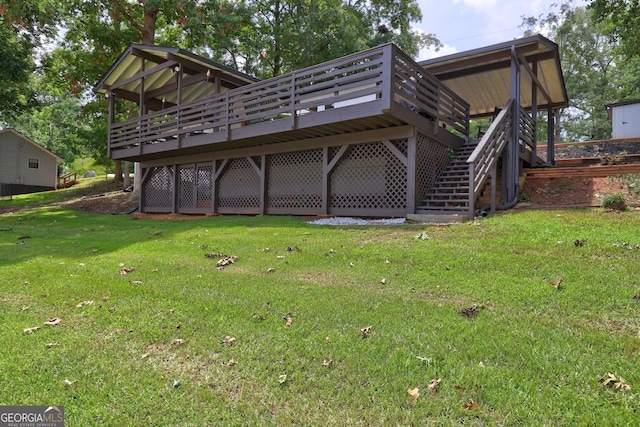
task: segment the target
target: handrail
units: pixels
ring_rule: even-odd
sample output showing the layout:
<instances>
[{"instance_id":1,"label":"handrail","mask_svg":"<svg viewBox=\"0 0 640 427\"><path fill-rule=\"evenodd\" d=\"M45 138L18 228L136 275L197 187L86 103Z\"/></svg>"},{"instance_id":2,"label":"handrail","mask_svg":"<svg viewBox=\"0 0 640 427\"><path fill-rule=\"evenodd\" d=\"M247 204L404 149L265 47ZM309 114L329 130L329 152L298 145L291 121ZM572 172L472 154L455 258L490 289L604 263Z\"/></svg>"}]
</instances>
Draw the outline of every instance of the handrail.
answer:
<instances>
[{"instance_id":1,"label":"handrail","mask_svg":"<svg viewBox=\"0 0 640 427\"><path fill-rule=\"evenodd\" d=\"M75 184L77 180L77 173L73 172L62 175L57 178L57 188L66 188Z\"/></svg>"},{"instance_id":2,"label":"handrail","mask_svg":"<svg viewBox=\"0 0 640 427\"><path fill-rule=\"evenodd\" d=\"M469 192L469 216L473 217L475 210L475 201L491 173L495 169L500 155L502 151L511 137L513 127L514 101L512 98L498 115L496 119L492 122L488 130L482 138L473 152L470 156L467 161L469 169L469 178L472 188Z\"/></svg>"},{"instance_id":3,"label":"handrail","mask_svg":"<svg viewBox=\"0 0 640 427\"><path fill-rule=\"evenodd\" d=\"M143 145L155 144L163 144L170 149L179 148L183 137L205 133L217 133L216 137L229 141L233 139L233 130L263 123L278 121L295 130L299 124L297 118L309 114L320 114L326 110L373 102L379 103L384 111L395 103L432 118L450 130L468 138L469 126L468 122L469 104L393 44L387 44L361 52L270 79L249 84L232 90L180 105L170 107L121 122L110 124L109 151L136 147L136 152L143 154ZM164 149L158 145L154 152Z\"/></svg>"}]
</instances>

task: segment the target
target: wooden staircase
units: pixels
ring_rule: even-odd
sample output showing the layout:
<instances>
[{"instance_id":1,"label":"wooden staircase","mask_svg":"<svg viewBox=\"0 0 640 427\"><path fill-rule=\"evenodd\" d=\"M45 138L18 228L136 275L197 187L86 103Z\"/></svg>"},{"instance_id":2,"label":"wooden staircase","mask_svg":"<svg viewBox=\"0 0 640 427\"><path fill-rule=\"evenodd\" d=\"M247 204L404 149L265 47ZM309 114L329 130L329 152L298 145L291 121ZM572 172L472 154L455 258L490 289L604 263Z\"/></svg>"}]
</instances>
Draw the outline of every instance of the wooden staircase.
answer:
<instances>
[{"instance_id":1,"label":"wooden staircase","mask_svg":"<svg viewBox=\"0 0 640 427\"><path fill-rule=\"evenodd\" d=\"M460 214L464 215L468 214L469 208L469 199L470 185L468 159L478 144L478 140L472 140L455 152L455 156L450 163L440 175L430 191L418 205L417 209L417 213L422 214Z\"/></svg>"}]
</instances>

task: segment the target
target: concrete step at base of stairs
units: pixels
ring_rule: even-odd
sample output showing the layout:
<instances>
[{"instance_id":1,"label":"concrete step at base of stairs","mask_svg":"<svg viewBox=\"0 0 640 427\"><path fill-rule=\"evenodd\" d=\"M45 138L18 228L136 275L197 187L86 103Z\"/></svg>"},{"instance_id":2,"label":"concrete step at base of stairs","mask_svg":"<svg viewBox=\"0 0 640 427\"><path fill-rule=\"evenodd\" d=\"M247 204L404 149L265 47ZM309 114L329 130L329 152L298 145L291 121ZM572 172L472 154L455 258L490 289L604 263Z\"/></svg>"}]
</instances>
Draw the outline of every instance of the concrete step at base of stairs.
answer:
<instances>
[{"instance_id":1,"label":"concrete step at base of stairs","mask_svg":"<svg viewBox=\"0 0 640 427\"><path fill-rule=\"evenodd\" d=\"M413 222L425 224L445 224L460 223L468 221L468 216L464 214L446 213L418 213L407 215L406 219Z\"/></svg>"}]
</instances>

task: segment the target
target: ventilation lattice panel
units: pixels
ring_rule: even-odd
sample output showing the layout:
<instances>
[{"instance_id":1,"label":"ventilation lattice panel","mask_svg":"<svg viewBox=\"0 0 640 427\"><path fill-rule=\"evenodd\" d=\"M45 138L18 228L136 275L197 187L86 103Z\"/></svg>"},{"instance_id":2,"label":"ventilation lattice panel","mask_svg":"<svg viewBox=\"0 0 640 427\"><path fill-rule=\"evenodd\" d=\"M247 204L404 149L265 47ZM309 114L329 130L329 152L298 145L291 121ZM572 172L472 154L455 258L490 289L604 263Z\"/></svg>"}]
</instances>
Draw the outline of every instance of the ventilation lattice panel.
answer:
<instances>
[{"instance_id":1,"label":"ventilation lattice panel","mask_svg":"<svg viewBox=\"0 0 640 427\"><path fill-rule=\"evenodd\" d=\"M417 137L416 156L416 201L418 202L424 198L434 185L438 177L444 170L450 162L450 157L449 152L446 146L426 137L419 133Z\"/></svg>"},{"instance_id":2,"label":"ventilation lattice panel","mask_svg":"<svg viewBox=\"0 0 640 427\"><path fill-rule=\"evenodd\" d=\"M260 178L252 166L247 158L237 158L230 161L228 166L219 181L218 188L218 205L222 208L235 208L260 207Z\"/></svg>"},{"instance_id":3,"label":"ventilation lattice panel","mask_svg":"<svg viewBox=\"0 0 640 427\"><path fill-rule=\"evenodd\" d=\"M164 211L172 209L173 191L173 166L159 166L157 167L152 167L143 186L143 206L145 211L153 211L154 209L161 209Z\"/></svg>"},{"instance_id":4,"label":"ventilation lattice panel","mask_svg":"<svg viewBox=\"0 0 640 427\"><path fill-rule=\"evenodd\" d=\"M196 208L210 208L212 205L212 176L213 168L211 164L204 164L200 165L196 165Z\"/></svg>"},{"instance_id":5,"label":"ventilation lattice panel","mask_svg":"<svg viewBox=\"0 0 640 427\"><path fill-rule=\"evenodd\" d=\"M313 150L276 154L268 157L268 207L277 208L322 208L322 173L323 169L322 162L323 157L322 150Z\"/></svg>"},{"instance_id":6,"label":"ventilation lattice panel","mask_svg":"<svg viewBox=\"0 0 640 427\"><path fill-rule=\"evenodd\" d=\"M179 173L178 190L178 208L193 208L195 204L195 166L179 166L178 169Z\"/></svg>"},{"instance_id":7,"label":"ventilation lattice panel","mask_svg":"<svg viewBox=\"0 0 640 427\"><path fill-rule=\"evenodd\" d=\"M350 148L331 175L331 207L343 209L393 209L406 208L407 184L406 186L407 167L382 143L356 145ZM393 141L394 145L403 153L407 153L407 140Z\"/></svg>"}]
</instances>

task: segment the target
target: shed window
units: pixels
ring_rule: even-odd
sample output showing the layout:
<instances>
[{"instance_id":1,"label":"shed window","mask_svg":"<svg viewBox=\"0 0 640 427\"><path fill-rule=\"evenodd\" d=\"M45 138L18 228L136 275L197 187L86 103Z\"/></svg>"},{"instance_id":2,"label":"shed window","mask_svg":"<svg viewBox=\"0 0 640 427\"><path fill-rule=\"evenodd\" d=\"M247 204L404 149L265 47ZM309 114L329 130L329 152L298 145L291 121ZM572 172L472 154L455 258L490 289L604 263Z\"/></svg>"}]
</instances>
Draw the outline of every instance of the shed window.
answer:
<instances>
[{"instance_id":1,"label":"shed window","mask_svg":"<svg viewBox=\"0 0 640 427\"><path fill-rule=\"evenodd\" d=\"M39 169L39 159L37 158L28 158L28 168L31 169Z\"/></svg>"}]
</instances>

